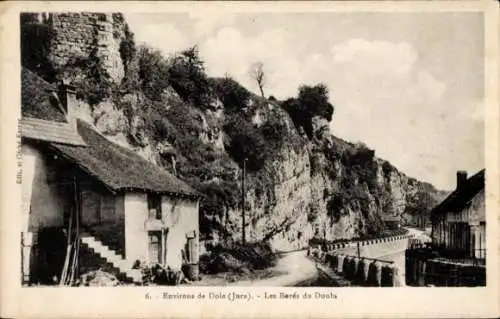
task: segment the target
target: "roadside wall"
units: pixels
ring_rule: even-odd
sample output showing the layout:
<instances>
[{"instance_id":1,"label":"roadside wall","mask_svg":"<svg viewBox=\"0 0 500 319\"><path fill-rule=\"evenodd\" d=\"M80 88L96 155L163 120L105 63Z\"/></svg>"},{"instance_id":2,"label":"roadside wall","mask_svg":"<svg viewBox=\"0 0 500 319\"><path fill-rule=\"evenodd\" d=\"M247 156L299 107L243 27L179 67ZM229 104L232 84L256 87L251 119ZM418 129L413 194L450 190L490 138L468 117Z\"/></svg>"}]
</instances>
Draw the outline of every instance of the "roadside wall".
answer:
<instances>
[{"instance_id":1,"label":"roadside wall","mask_svg":"<svg viewBox=\"0 0 500 319\"><path fill-rule=\"evenodd\" d=\"M414 235L403 235L399 236L393 236L384 238L360 241L354 241L345 243L329 244L326 247L326 252L321 245L310 246L309 248L310 254L314 251L320 251L324 253L329 252L333 252L345 254L357 254L358 242L361 254L362 255L371 258L375 254L379 256L384 254L378 252L387 251L389 253L396 251L404 251L407 247L409 238L414 238Z\"/></svg>"},{"instance_id":2,"label":"roadside wall","mask_svg":"<svg viewBox=\"0 0 500 319\"><path fill-rule=\"evenodd\" d=\"M403 285L398 276L401 270L393 263L384 262L372 257L381 256L400 251L405 251L408 246L409 239L415 237L412 235L405 235L401 236L395 236L379 239L337 244L331 244L326 247L328 251L324 251L318 246L309 248L308 252L312 257L331 268L335 274L342 276L353 284L358 286L391 287L401 286ZM357 253L358 243L359 243L360 255L364 257L356 257Z\"/></svg>"}]
</instances>

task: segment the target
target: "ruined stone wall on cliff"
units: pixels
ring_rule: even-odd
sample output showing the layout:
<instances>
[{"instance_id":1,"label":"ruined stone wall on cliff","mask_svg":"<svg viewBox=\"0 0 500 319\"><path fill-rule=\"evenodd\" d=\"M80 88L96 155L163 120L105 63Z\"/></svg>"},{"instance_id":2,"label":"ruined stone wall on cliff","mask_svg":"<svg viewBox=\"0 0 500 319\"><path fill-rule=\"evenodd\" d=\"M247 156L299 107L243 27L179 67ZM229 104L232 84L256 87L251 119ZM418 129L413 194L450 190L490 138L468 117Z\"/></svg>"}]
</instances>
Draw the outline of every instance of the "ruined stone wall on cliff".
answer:
<instances>
[{"instance_id":1,"label":"ruined stone wall on cliff","mask_svg":"<svg viewBox=\"0 0 500 319\"><path fill-rule=\"evenodd\" d=\"M51 13L47 21L55 32L51 42L51 54L50 59L56 68L63 68L71 61L78 58L88 58L94 50L96 55L101 60L103 68L115 83L120 83L124 76L124 67L120 55L120 43L124 36L124 24L117 20L115 15L110 13Z\"/></svg>"}]
</instances>

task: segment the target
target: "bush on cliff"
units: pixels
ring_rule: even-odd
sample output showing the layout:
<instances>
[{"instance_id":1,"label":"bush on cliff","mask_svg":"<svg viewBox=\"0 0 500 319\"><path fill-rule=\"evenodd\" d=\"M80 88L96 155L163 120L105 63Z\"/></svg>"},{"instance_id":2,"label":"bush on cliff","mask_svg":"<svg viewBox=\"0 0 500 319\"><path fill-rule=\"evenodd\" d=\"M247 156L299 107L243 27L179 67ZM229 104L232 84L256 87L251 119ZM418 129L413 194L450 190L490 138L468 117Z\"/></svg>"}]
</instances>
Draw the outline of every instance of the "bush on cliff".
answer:
<instances>
[{"instance_id":1,"label":"bush on cliff","mask_svg":"<svg viewBox=\"0 0 500 319\"><path fill-rule=\"evenodd\" d=\"M312 118L316 116L322 117L328 121L332 120L334 109L333 105L328 102L328 88L323 84L318 84L313 86L303 85L299 87L297 98L289 98L283 102L283 107L289 114L298 130L302 128L311 140L313 136Z\"/></svg>"},{"instance_id":2,"label":"bush on cliff","mask_svg":"<svg viewBox=\"0 0 500 319\"><path fill-rule=\"evenodd\" d=\"M137 54L139 84L142 91L147 98L153 101L160 101L163 96L162 93L170 86L169 75L169 68L170 66L167 60L160 51L143 45L139 47Z\"/></svg>"},{"instance_id":3,"label":"bush on cliff","mask_svg":"<svg viewBox=\"0 0 500 319\"><path fill-rule=\"evenodd\" d=\"M199 56L199 51L196 45L192 47L184 50L170 58L168 72L168 77L170 84L181 97L186 101L200 107L205 107L209 104L211 97L211 90L209 80L205 72L204 63Z\"/></svg>"},{"instance_id":4,"label":"bush on cliff","mask_svg":"<svg viewBox=\"0 0 500 319\"><path fill-rule=\"evenodd\" d=\"M49 58L51 41L55 34L54 30L44 23L38 23L37 14L23 12L25 13L20 13L20 39L21 61L22 66L36 73L49 82L55 81L56 72Z\"/></svg>"},{"instance_id":5,"label":"bush on cliff","mask_svg":"<svg viewBox=\"0 0 500 319\"><path fill-rule=\"evenodd\" d=\"M220 100L223 103L225 111L232 112L238 111L246 107L251 95L251 93L237 82L230 76L226 76L222 78L211 78L210 81L213 88L214 93Z\"/></svg>"}]
</instances>

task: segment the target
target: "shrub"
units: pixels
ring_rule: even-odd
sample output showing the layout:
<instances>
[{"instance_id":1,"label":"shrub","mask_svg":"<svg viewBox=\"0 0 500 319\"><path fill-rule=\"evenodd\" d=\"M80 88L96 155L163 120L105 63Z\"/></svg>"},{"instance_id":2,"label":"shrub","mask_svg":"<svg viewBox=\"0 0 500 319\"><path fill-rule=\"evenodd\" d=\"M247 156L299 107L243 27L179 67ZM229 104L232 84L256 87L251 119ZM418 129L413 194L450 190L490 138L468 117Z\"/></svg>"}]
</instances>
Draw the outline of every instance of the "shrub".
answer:
<instances>
[{"instance_id":1,"label":"shrub","mask_svg":"<svg viewBox=\"0 0 500 319\"><path fill-rule=\"evenodd\" d=\"M56 72L49 58L51 41L55 34L54 30L48 25L43 23L39 23L36 17L37 14L29 13L20 13L20 40L21 62L22 66L28 68L41 76L50 83L55 79Z\"/></svg>"},{"instance_id":2,"label":"shrub","mask_svg":"<svg viewBox=\"0 0 500 319\"><path fill-rule=\"evenodd\" d=\"M332 195L328 201L327 202L327 215L331 218L332 222L337 223L340 219L342 213L346 207L346 202L345 204L344 198L341 194L337 193L337 194Z\"/></svg>"},{"instance_id":3,"label":"shrub","mask_svg":"<svg viewBox=\"0 0 500 319\"><path fill-rule=\"evenodd\" d=\"M206 106L210 103L211 91L209 81L205 71L204 63L200 58L197 46L193 46L173 56L169 62L168 73L168 77L171 85L175 90L184 100L199 106Z\"/></svg>"},{"instance_id":4,"label":"shrub","mask_svg":"<svg viewBox=\"0 0 500 319\"><path fill-rule=\"evenodd\" d=\"M248 243L247 245L236 244L229 246L222 246L220 245L213 247L209 253L202 257L200 255L200 268L203 272L208 273L228 272L245 273L255 269L263 269L274 265L277 258L268 244L264 242Z\"/></svg>"},{"instance_id":5,"label":"shrub","mask_svg":"<svg viewBox=\"0 0 500 319\"><path fill-rule=\"evenodd\" d=\"M60 74L71 79L72 84L76 87L77 98L84 100L90 105L93 106L110 97L117 92L118 88L113 82L110 76L103 67L103 63L97 52L98 45L96 43L87 57L76 56L69 60L58 72Z\"/></svg>"},{"instance_id":6,"label":"shrub","mask_svg":"<svg viewBox=\"0 0 500 319\"><path fill-rule=\"evenodd\" d=\"M311 203L307 214L307 221L310 223L314 222L318 217L319 211L317 204L313 203Z\"/></svg>"},{"instance_id":7,"label":"shrub","mask_svg":"<svg viewBox=\"0 0 500 319\"><path fill-rule=\"evenodd\" d=\"M386 161L384 161L382 165L382 169L384 176L388 181L389 178L391 173L394 169L390 163Z\"/></svg>"},{"instance_id":8,"label":"shrub","mask_svg":"<svg viewBox=\"0 0 500 319\"><path fill-rule=\"evenodd\" d=\"M331 121L335 107L328 102L328 88L323 84L318 84L314 86L303 85L299 87L298 97L288 99L283 102L283 107L290 115L297 129L303 128L309 138L313 138L312 117L319 116Z\"/></svg>"},{"instance_id":9,"label":"shrub","mask_svg":"<svg viewBox=\"0 0 500 319\"><path fill-rule=\"evenodd\" d=\"M330 121L332 120L333 112L334 110L332 105L328 101L328 89L323 83L312 86L302 85L299 89L298 99L303 108L303 111L310 117L316 116L320 116Z\"/></svg>"},{"instance_id":10,"label":"shrub","mask_svg":"<svg viewBox=\"0 0 500 319\"><path fill-rule=\"evenodd\" d=\"M242 164L244 159L247 159L247 168L251 171L256 171L262 167L266 158L265 141L257 128L237 114L228 117L227 121L224 126L224 131L230 136L230 142L226 149L226 150L236 162Z\"/></svg>"},{"instance_id":11,"label":"shrub","mask_svg":"<svg viewBox=\"0 0 500 319\"><path fill-rule=\"evenodd\" d=\"M272 142L279 144L278 147L282 143L286 134L286 125L278 118L273 117L264 123L261 127L261 131L263 136L267 141Z\"/></svg>"},{"instance_id":12,"label":"shrub","mask_svg":"<svg viewBox=\"0 0 500 319\"><path fill-rule=\"evenodd\" d=\"M121 41L119 49L120 54L124 67L125 73L126 73L132 61L136 55L137 51L133 32L129 28L128 24L125 24L124 37Z\"/></svg>"},{"instance_id":13,"label":"shrub","mask_svg":"<svg viewBox=\"0 0 500 319\"><path fill-rule=\"evenodd\" d=\"M247 89L242 86L232 78L228 76L222 78L211 78L211 84L216 95L222 102L226 111L230 112L237 111L247 106L247 104L251 94Z\"/></svg>"},{"instance_id":14,"label":"shrub","mask_svg":"<svg viewBox=\"0 0 500 319\"><path fill-rule=\"evenodd\" d=\"M165 268L158 264L152 265L151 266L135 262L137 263L133 266L137 269L140 269L142 274L142 284L145 285L155 284L156 285L162 285L173 286L181 284L185 277L183 273L178 271L174 271L168 267Z\"/></svg>"},{"instance_id":15,"label":"shrub","mask_svg":"<svg viewBox=\"0 0 500 319\"><path fill-rule=\"evenodd\" d=\"M160 51L146 46L141 46L137 53L139 78L141 89L147 98L153 101L161 101L162 93L170 86L169 77L169 64Z\"/></svg>"}]
</instances>

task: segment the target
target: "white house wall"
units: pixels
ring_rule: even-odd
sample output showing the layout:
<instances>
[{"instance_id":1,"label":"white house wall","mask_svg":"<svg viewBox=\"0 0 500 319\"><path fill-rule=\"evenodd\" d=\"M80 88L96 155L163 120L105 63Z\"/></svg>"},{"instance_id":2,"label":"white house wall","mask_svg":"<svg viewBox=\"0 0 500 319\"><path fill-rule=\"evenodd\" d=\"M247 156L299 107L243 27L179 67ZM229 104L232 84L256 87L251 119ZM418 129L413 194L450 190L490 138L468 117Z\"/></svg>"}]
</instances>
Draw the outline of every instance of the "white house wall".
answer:
<instances>
[{"instance_id":1,"label":"white house wall","mask_svg":"<svg viewBox=\"0 0 500 319\"><path fill-rule=\"evenodd\" d=\"M466 222L470 224L477 224L482 221L485 221L485 206L484 189L478 193L460 212L451 212L446 214L446 221L451 222Z\"/></svg>"},{"instance_id":2,"label":"white house wall","mask_svg":"<svg viewBox=\"0 0 500 319\"><path fill-rule=\"evenodd\" d=\"M146 261L148 257L148 240L147 233L145 229L145 224L148 215L147 196L145 193L126 193L124 197L125 230L125 249L126 259L132 261L138 260L142 261Z\"/></svg>"},{"instance_id":3,"label":"white house wall","mask_svg":"<svg viewBox=\"0 0 500 319\"><path fill-rule=\"evenodd\" d=\"M486 220L485 211L485 194L484 189L476 195L473 199L470 206L469 210L471 211L470 218L471 223L472 223L476 224L480 222L484 222Z\"/></svg>"},{"instance_id":4,"label":"white house wall","mask_svg":"<svg viewBox=\"0 0 500 319\"><path fill-rule=\"evenodd\" d=\"M63 204L61 196L58 193L57 184L48 182L49 167L43 154L35 148L23 143L22 147L23 161L23 176L22 189L23 203L27 204L23 208L24 223L28 220L28 227L29 231L35 231L43 227L63 226ZM29 218L26 218L26 214L29 214ZM28 213L31 209L31 214Z\"/></svg>"},{"instance_id":5,"label":"white house wall","mask_svg":"<svg viewBox=\"0 0 500 319\"><path fill-rule=\"evenodd\" d=\"M29 223L31 200L34 179L36 166L37 154L34 149L26 145L22 145L22 155L23 153L22 162L22 229L24 232L28 231Z\"/></svg>"},{"instance_id":6,"label":"white house wall","mask_svg":"<svg viewBox=\"0 0 500 319\"><path fill-rule=\"evenodd\" d=\"M179 260L181 256L180 251L182 248L186 252L187 236L190 233L194 233L196 245L198 250L199 232L199 205L197 201L174 199L168 196L162 196L162 204L163 220L166 226L169 228L167 238L167 252L166 265L176 269L183 260ZM197 262L198 257L198 253L196 253L195 262Z\"/></svg>"},{"instance_id":7,"label":"white house wall","mask_svg":"<svg viewBox=\"0 0 500 319\"><path fill-rule=\"evenodd\" d=\"M168 196L162 196L161 208L162 212L162 221L149 221L147 194L139 193L126 193L123 197L123 207L125 219L125 251L126 259L132 262L136 260L145 261L149 261L149 240L148 227L152 230L157 230L154 225L159 224L163 228L168 228L166 240L165 254L166 258L165 262L166 266L173 268L180 268L182 263L181 250L186 251L187 235L192 232L195 236L195 242L198 243L199 231L198 202L194 201L174 199ZM115 209L119 209L119 203L121 200L118 196L115 202ZM198 255L196 251L195 257L197 262Z\"/></svg>"}]
</instances>

